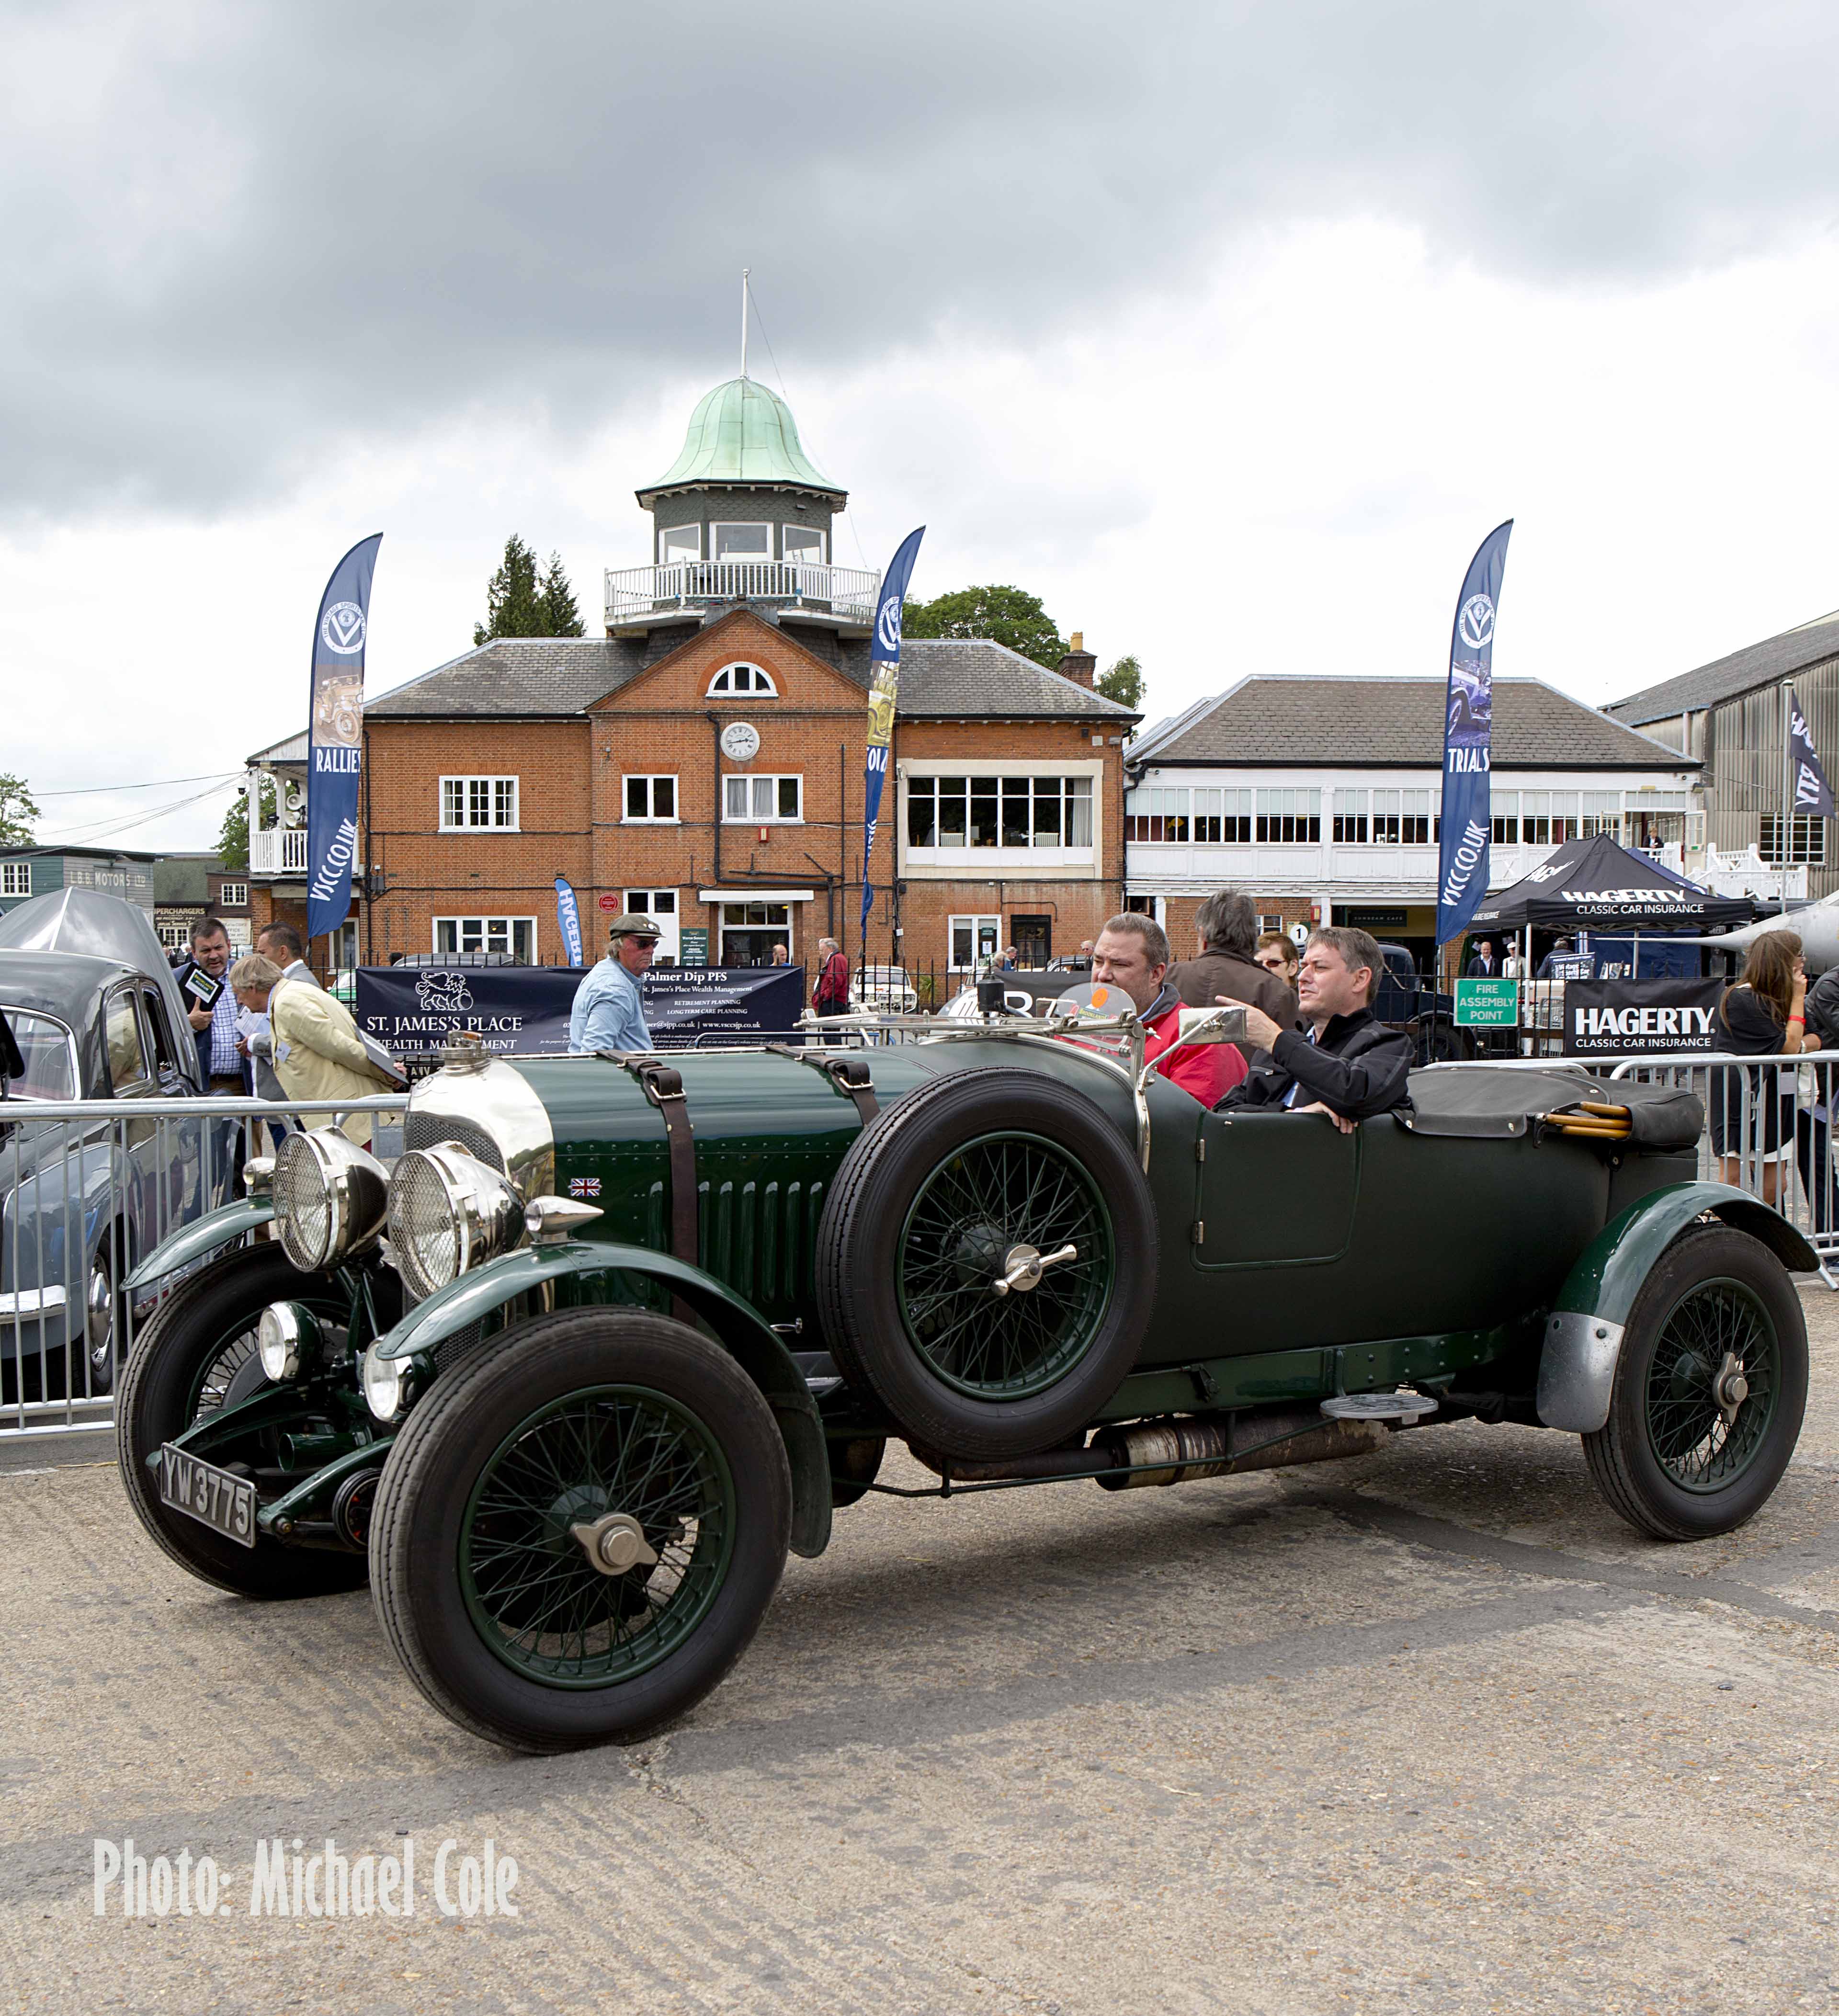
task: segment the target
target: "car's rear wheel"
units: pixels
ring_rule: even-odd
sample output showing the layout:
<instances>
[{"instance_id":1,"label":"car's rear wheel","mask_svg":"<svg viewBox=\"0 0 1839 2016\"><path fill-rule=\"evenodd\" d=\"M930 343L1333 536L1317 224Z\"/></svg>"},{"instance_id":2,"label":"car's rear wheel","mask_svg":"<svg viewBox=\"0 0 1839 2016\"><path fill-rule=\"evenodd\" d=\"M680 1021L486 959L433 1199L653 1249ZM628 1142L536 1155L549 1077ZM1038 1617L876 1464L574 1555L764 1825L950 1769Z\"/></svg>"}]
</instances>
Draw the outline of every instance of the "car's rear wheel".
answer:
<instances>
[{"instance_id":1,"label":"car's rear wheel","mask_svg":"<svg viewBox=\"0 0 1839 2016\"><path fill-rule=\"evenodd\" d=\"M1003 1067L953 1075L911 1093L854 1142L835 1178L819 1237L815 1284L826 1341L845 1377L875 1396L915 1442L948 1456L988 1460L1044 1449L1089 1421L1135 1364L1153 1301L1157 1265L1156 1218L1143 1173L1124 1138L1090 1101L1043 1074Z\"/></svg>"},{"instance_id":2,"label":"car's rear wheel","mask_svg":"<svg viewBox=\"0 0 1839 2016\"><path fill-rule=\"evenodd\" d=\"M1693 1229L1668 1248L1650 1273L1628 1317L1605 1427L1582 1438L1593 1479L1610 1506L1632 1525L1657 1538L1690 1541L1728 1532L1750 1520L1771 1496L1792 1456L1800 1432L1808 1384L1808 1357L1804 1315L1790 1279L1770 1250L1749 1234L1722 1227Z\"/></svg>"},{"instance_id":3,"label":"car's rear wheel","mask_svg":"<svg viewBox=\"0 0 1839 2016\"><path fill-rule=\"evenodd\" d=\"M199 1579L232 1592L258 1598L298 1597L362 1587L368 1569L363 1554L287 1547L265 1537L248 1549L164 1503L149 1459L203 1417L256 1390L261 1382L254 1338L261 1310L274 1301L293 1300L342 1323L347 1315L347 1298L329 1276L303 1274L272 1244L219 1258L172 1292L141 1332L124 1368L117 1408L118 1457L128 1501L144 1527L164 1552Z\"/></svg>"},{"instance_id":4,"label":"car's rear wheel","mask_svg":"<svg viewBox=\"0 0 1839 2016\"><path fill-rule=\"evenodd\" d=\"M437 1381L409 1415L380 1485L370 1529L373 1594L380 1622L405 1669L433 1704L463 1729L511 1748L540 1752L637 1739L681 1715L718 1683L749 1643L781 1575L790 1535L791 1478L784 1445L768 1402L726 1352L685 1324L650 1313L590 1308L542 1316L495 1338Z\"/></svg>"}]
</instances>

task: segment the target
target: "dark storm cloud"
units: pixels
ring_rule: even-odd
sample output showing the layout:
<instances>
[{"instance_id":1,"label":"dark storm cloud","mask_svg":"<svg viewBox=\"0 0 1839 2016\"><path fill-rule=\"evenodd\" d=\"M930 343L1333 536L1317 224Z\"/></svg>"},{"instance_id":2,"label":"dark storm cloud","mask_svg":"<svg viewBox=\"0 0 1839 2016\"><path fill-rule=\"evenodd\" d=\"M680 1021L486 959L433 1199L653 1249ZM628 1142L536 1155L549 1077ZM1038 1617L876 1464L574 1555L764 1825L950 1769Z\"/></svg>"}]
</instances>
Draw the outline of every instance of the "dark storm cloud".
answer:
<instances>
[{"instance_id":1,"label":"dark storm cloud","mask_svg":"<svg viewBox=\"0 0 1839 2016\"><path fill-rule=\"evenodd\" d=\"M1477 7L1472 0L1342 0L1198 9L934 0L923 7L632 6L275 5L18 5L6 13L0 178L7 272L0 294L0 499L15 517L115 504L196 511L286 485L354 440L379 446L468 408L534 408L576 434L677 374L712 380L733 369L737 269L754 265L783 358L804 377L955 325L1027 342L1138 295L1169 293L1227 236L1299 219L1368 214L1420 224L1437 255L1572 286L1637 281L1823 228L1834 209L1831 9L1816 5Z\"/></svg>"}]
</instances>

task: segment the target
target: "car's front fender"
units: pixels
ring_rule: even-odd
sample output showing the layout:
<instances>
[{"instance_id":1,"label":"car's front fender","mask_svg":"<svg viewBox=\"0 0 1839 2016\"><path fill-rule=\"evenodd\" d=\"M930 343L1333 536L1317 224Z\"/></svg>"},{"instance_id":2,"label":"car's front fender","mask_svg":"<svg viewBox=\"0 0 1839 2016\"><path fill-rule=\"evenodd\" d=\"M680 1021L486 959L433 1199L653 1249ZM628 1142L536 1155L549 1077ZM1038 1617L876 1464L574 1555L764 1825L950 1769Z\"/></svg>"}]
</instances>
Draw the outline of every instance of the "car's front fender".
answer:
<instances>
[{"instance_id":1,"label":"car's front fender","mask_svg":"<svg viewBox=\"0 0 1839 2016\"><path fill-rule=\"evenodd\" d=\"M437 1346L516 1301L552 1284L569 1282L579 1302L630 1303L634 1282L651 1283L688 1305L753 1381L770 1406L785 1442L794 1484L793 1551L812 1557L827 1546L831 1525L831 1470L822 1421L804 1377L781 1339L750 1303L711 1276L672 1256L646 1247L574 1240L520 1250L459 1278L421 1302L372 1347L383 1358L431 1359Z\"/></svg>"},{"instance_id":2,"label":"car's front fender","mask_svg":"<svg viewBox=\"0 0 1839 2016\"><path fill-rule=\"evenodd\" d=\"M153 1286L166 1276L203 1259L274 1218L274 1204L272 1197L243 1199L223 1206L174 1232L133 1269L124 1285L133 1291Z\"/></svg>"},{"instance_id":3,"label":"car's front fender","mask_svg":"<svg viewBox=\"0 0 1839 2016\"><path fill-rule=\"evenodd\" d=\"M1730 1186L1695 1181L1651 1190L1608 1225L1575 1262L1561 1291L1542 1340L1536 1404L1539 1417L1547 1426L1582 1434L1598 1431L1606 1424L1627 1319L1648 1273L1669 1245L1691 1222L1709 1211L1724 1223L1761 1239L1792 1271L1814 1271L1820 1262L1805 1238L1773 1209Z\"/></svg>"}]
</instances>

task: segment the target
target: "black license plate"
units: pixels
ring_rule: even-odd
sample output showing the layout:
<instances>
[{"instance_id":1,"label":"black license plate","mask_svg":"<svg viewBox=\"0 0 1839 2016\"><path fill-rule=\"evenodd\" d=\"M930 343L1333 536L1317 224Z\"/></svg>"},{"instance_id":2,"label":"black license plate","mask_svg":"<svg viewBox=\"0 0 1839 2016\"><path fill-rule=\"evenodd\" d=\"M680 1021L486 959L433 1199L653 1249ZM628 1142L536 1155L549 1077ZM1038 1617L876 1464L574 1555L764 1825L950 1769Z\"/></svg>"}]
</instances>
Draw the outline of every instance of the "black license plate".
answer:
<instances>
[{"instance_id":1,"label":"black license plate","mask_svg":"<svg viewBox=\"0 0 1839 2016\"><path fill-rule=\"evenodd\" d=\"M171 1444L162 1445L159 1490L163 1503L194 1518L229 1539L250 1548L256 1546L256 1493L253 1481L207 1463Z\"/></svg>"}]
</instances>

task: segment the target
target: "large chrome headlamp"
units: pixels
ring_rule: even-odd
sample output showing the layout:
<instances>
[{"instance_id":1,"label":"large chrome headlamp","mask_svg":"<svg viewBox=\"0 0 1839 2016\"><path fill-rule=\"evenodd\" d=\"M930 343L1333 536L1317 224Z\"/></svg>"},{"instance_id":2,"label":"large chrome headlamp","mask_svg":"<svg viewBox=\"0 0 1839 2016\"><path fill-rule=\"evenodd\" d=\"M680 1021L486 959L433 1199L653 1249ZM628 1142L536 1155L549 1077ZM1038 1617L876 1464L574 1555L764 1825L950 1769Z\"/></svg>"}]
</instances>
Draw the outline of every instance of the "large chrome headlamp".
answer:
<instances>
[{"instance_id":1,"label":"large chrome headlamp","mask_svg":"<svg viewBox=\"0 0 1839 2016\"><path fill-rule=\"evenodd\" d=\"M419 1299L431 1294L466 1272L516 1245L524 1235L524 1205L511 1181L452 1143L409 1152L396 1161L390 1178L387 1220L391 1251L405 1283Z\"/></svg>"},{"instance_id":2,"label":"large chrome headlamp","mask_svg":"<svg viewBox=\"0 0 1839 2016\"><path fill-rule=\"evenodd\" d=\"M275 1157L272 1185L277 1230L286 1257L297 1269L308 1272L320 1271L366 1247L381 1233L386 1210L388 1175L382 1164L333 1127L306 1132L291 1132L284 1137Z\"/></svg>"}]
</instances>

